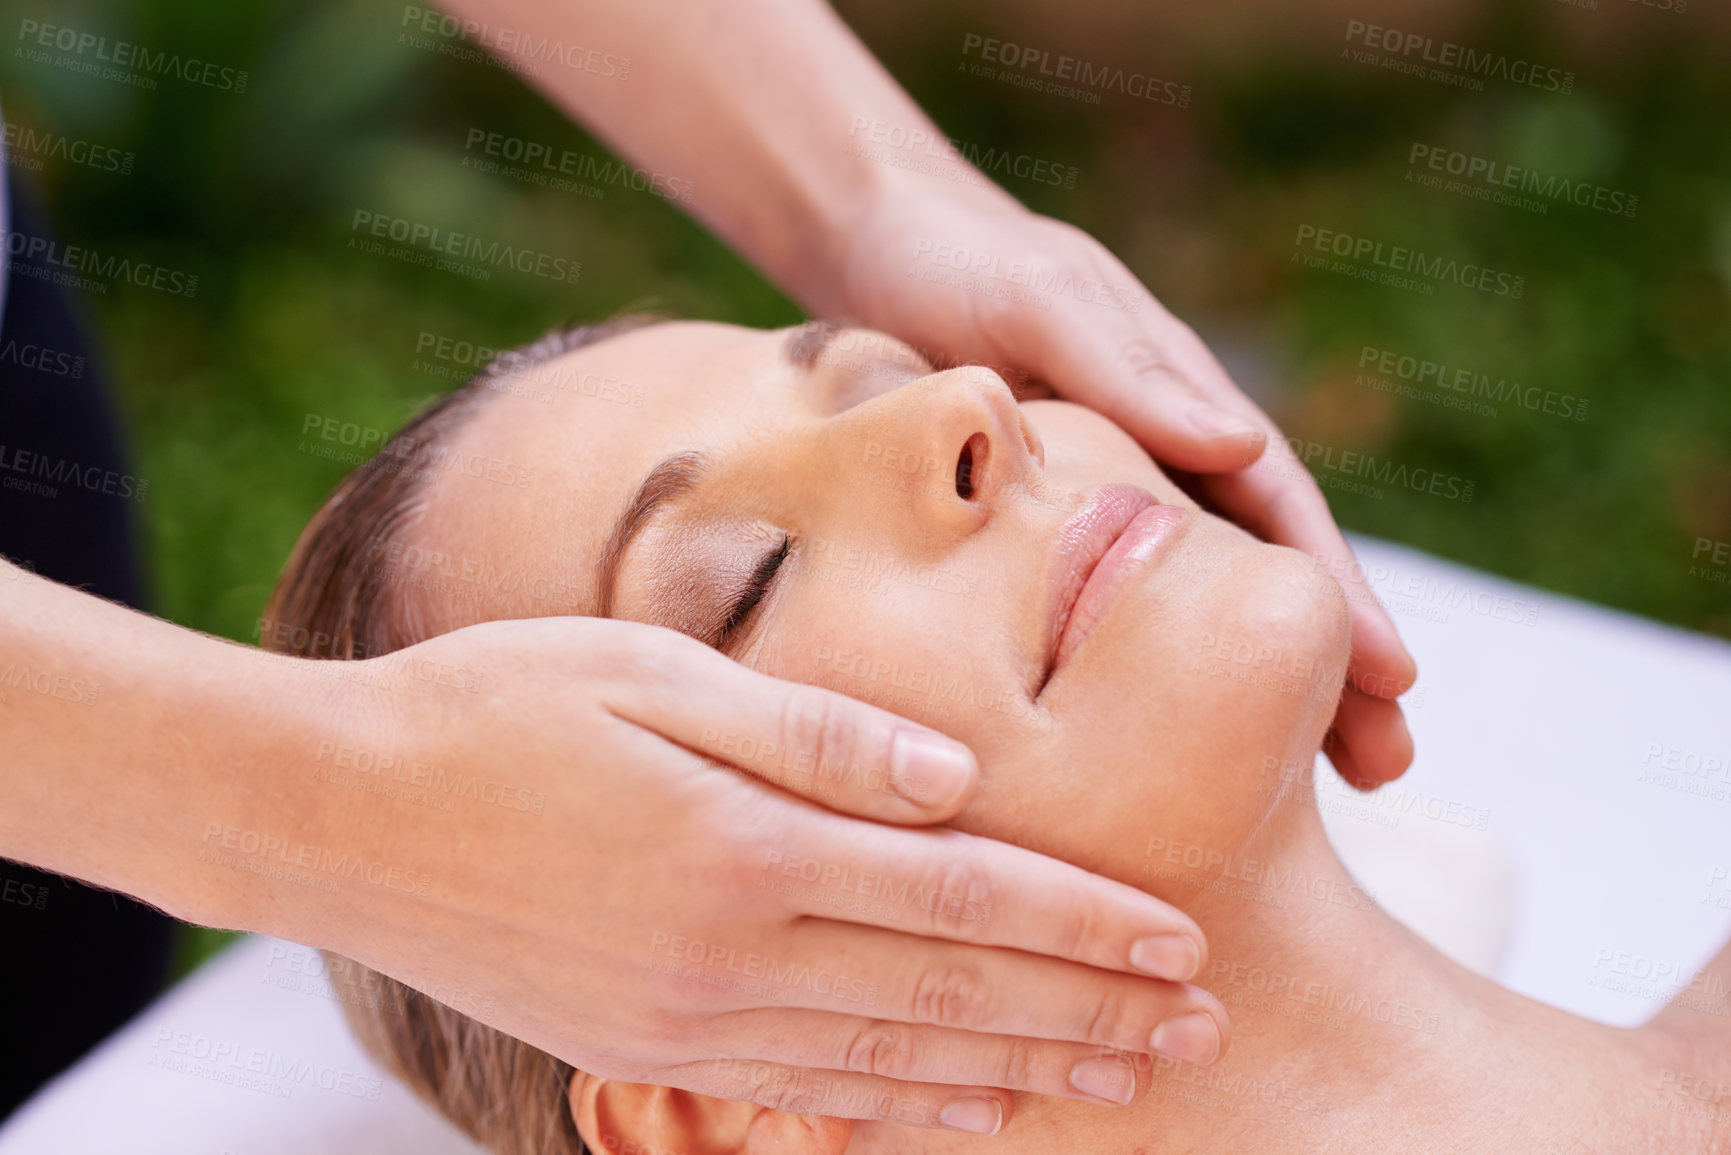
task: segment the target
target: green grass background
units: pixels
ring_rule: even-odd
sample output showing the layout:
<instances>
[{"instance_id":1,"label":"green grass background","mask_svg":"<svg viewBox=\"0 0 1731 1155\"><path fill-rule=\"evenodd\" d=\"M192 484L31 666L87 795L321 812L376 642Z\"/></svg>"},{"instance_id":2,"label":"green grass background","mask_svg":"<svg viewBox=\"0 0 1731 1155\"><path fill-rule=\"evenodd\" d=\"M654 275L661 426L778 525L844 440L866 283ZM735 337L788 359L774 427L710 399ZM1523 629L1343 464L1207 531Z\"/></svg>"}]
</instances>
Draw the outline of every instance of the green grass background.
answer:
<instances>
[{"instance_id":1,"label":"green grass background","mask_svg":"<svg viewBox=\"0 0 1731 1155\"><path fill-rule=\"evenodd\" d=\"M1731 638L1731 588L1690 573L1695 539L1731 540L1731 74L1724 50L1681 18L1656 22L1615 52L1572 64L1556 23L1593 14L1533 1L1489 6L1464 39L1527 59L1567 61L1579 72L1568 98L1496 84L1477 94L1269 44L1229 63L1172 62L1197 97L1184 111L1109 96L1097 107L1040 95L958 72L964 33L995 30L991 8L931 6L869 36L872 47L953 137L1078 168L1075 189L1009 184L1031 206L1094 231L1173 309L1215 340L1293 435L1474 480L1470 505L1393 489L1381 497L1330 493L1341 523L1545 588ZM38 177L65 238L199 274L191 301L127 286L87 302L114 370L148 499L140 505L156 611L191 627L245 641L299 529L349 466L301 451L308 413L388 430L451 384L414 368L419 333L505 347L554 326L648 304L695 316L769 327L797 321L798 309L738 258L660 198L610 187L601 200L528 187L465 166L465 135L475 127L603 155L606 151L503 70L442 58L398 42L403 6L379 1L132 0L128 3L20 4L17 13L248 69L248 92L239 97L165 79L155 92L87 78L0 52L0 91L15 121L135 152L130 176L54 164ZM1293 234L1304 221L1474 259L1528 277L1521 301L1445 287L1425 298L1293 266ZM486 285L359 254L346 246L355 208L398 214L583 260L576 286L501 273ZM1633 220L1559 204L1543 217L1415 187L1403 180L1412 141L1439 144L1640 195ZM1514 409L1489 419L1375 393L1354 382L1359 350L1368 343L1589 399L1589 419L1580 423ZM1152 51L1108 41L1077 53L1132 66ZM221 936L189 932L183 966L201 957Z\"/></svg>"}]
</instances>

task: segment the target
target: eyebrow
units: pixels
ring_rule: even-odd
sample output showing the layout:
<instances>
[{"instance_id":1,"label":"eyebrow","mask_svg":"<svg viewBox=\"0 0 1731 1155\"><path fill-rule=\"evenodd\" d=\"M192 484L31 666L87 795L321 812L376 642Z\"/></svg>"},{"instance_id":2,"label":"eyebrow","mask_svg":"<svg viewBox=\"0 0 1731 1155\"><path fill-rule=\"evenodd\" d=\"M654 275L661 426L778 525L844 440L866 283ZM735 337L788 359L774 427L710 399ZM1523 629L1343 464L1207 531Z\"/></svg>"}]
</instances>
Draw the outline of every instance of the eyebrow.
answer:
<instances>
[{"instance_id":1,"label":"eyebrow","mask_svg":"<svg viewBox=\"0 0 1731 1155\"><path fill-rule=\"evenodd\" d=\"M631 543L658 511L690 490L697 483L706 462L703 453L696 451L683 451L666 457L650 470L612 527L597 567L598 617L611 617L618 570ZM794 330L781 345L780 354L793 367L808 371L813 369L835 338L850 326L834 319L808 322Z\"/></svg>"},{"instance_id":2,"label":"eyebrow","mask_svg":"<svg viewBox=\"0 0 1731 1155\"><path fill-rule=\"evenodd\" d=\"M696 451L682 451L664 458L650 470L613 526L601 555L597 570L600 595L597 617L610 617L618 569L628 547L657 511L690 490L699 478L705 463L703 454Z\"/></svg>"}]
</instances>

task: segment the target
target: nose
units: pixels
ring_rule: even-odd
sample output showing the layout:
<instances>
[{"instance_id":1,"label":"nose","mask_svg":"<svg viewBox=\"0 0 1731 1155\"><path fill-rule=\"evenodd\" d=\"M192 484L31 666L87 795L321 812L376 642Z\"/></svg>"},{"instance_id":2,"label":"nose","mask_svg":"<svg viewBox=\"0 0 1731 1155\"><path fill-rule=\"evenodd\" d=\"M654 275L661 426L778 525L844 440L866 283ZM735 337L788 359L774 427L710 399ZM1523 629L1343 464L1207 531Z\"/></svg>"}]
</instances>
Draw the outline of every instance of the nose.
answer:
<instances>
[{"instance_id":1,"label":"nose","mask_svg":"<svg viewBox=\"0 0 1731 1155\"><path fill-rule=\"evenodd\" d=\"M961 530L982 523L996 508L1029 485L1030 475L1044 465L1044 451L1037 434L1023 416L1009 388L998 375L983 367L969 366L925 376L882 398L865 449L866 460L900 477L896 487L907 492L927 516Z\"/></svg>"}]
</instances>

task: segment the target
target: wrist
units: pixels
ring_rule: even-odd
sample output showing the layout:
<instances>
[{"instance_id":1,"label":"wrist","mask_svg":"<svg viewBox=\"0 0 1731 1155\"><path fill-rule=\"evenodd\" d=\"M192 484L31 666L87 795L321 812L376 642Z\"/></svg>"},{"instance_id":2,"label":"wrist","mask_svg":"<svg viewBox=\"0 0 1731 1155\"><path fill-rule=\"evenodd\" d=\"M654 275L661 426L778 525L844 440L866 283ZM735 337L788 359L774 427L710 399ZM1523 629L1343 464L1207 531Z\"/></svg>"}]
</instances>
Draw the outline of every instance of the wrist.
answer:
<instances>
[{"instance_id":1,"label":"wrist","mask_svg":"<svg viewBox=\"0 0 1731 1155\"><path fill-rule=\"evenodd\" d=\"M977 225L982 221L1028 214L1029 210L956 155L946 172L968 172L979 180L954 179L935 172L888 171L876 173L876 179L864 183L854 211L836 235L830 250L838 255L826 271L824 308L811 310L815 315L847 318L883 328L886 323L881 314L887 296L906 292L899 278L909 275L920 255L953 250L967 240L958 233L957 221ZM968 236L979 235L971 227Z\"/></svg>"},{"instance_id":2,"label":"wrist","mask_svg":"<svg viewBox=\"0 0 1731 1155\"><path fill-rule=\"evenodd\" d=\"M862 296L856 281L860 267L879 267L887 254L891 264L913 257L922 218L937 221L959 210L987 216L1026 210L957 152L936 126L920 115L909 125L854 119L844 151L847 175L835 185L847 189L846 195L822 203L809 228L819 260L808 266L806 282L794 285L794 294L813 316L862 318ZM873 254L874 260L861 261L861 247L905 243L908 253Z\"/></svg>"},{"instance_id":3,"label":"wrist","mask_svg":"<svg viewBox=\"0 0 1731 1155\"><path fill-rule=\"evenodd\" d=\"M264 654L243 646L223 646L228 653L213 665L227 672L226 685L207 677L202 692L189 696L190 707L201 710L197 732L210 736L193 778L201 785L170 823L174 835L161 841L179 862L166 864L165 876L175 880L181 917L208 924L316 943L328 938L347 916L348 888L321 874L348 821L346 796L320 780L318 765L344 742L358 742L354 729L372 717L358 663L326 662Z\"/></svg>"}]
</instances>

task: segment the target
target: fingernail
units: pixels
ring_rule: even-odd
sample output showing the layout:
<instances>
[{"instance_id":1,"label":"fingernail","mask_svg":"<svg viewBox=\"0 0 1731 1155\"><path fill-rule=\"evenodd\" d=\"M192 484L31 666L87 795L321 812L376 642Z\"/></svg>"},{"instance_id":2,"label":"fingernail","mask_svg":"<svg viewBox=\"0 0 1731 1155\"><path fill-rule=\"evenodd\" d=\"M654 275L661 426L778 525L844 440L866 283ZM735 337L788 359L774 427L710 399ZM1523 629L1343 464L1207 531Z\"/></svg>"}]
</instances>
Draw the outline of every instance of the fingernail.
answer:
<instances>
[{"instance_id":1,"label":"fingernail","mask_svg":"<svg viewBox=\"0 0 1731 1155\"><path fill-rule=\"evenodd\" d=\"M1130 954L1131 965L1146 974L1176 982L1188 981L1195 976L1200 964L1200 951L1192 938L1183 935L1163 934L1138 939L1133 943Z\"/></svg>"},{"instance_id":2,"label":"fingernail","mask_svg":"<svg viewBox=\"0 0 1731 1155\"><path fill-rule=\"evenodd\" d=\"M1221 1042L1219 1031L1212 1018L1203 1012L1191 1012L1159 1024L1151 1035L1151 1048L1172 1059L1205 1065L1213 1062L1219 1053Z\"/></svg>"},{"instance_id":3,"label":"fingernail","mask_svg":"<svg viewBox=\"0 0 1731 1155\"><path fill-rule=\"evenodd\" d=\"M938 735L905 729L897 732L892 745L891 777L893 788L901 796L927 806L942 807L955 803L971 784L975 768L972 756L964 747Z\"/></svg>"},{"instance_id":4,"label":"fingernail","mask_svg":"<svg viewBox=\"0 0 1731 1155\"><path fill-rule=\"evenodd\" d=\"M1070 1085L1079 1092L1115 1103L1121 1106L1130 1102L1135 1090L1135 1080L1132 1068L1126 1060L1116 1057L1085 1059L1073 1068L1069 1077Z\"/></svg>"},{"instance_id":5,"label":"fingernail","mask_svg":"<svg viewBox=\"0 0 1731 1155\"><path fill-rule=\"evenodd\" d=\"M1190 425L1206 437L1219 437L1251 435L1257 432L1253 425L1223 409L1207 404L1199 404L1192 407L1187 414Z\"/></svg>"},{"instance_id":6,"label":"fingernail","mask_svg":"<svg viewBox=\"0 0 1731 1155\"><path fill-rule=\"evenodd\" d=\"M946 1126L956 1130L985 1135L995 1135L1002 1126L1002 1106L995 1100L980 1098L963 1098L951 1102L940 1111L939 1120Z\"/></svg>"}]
</instances>

